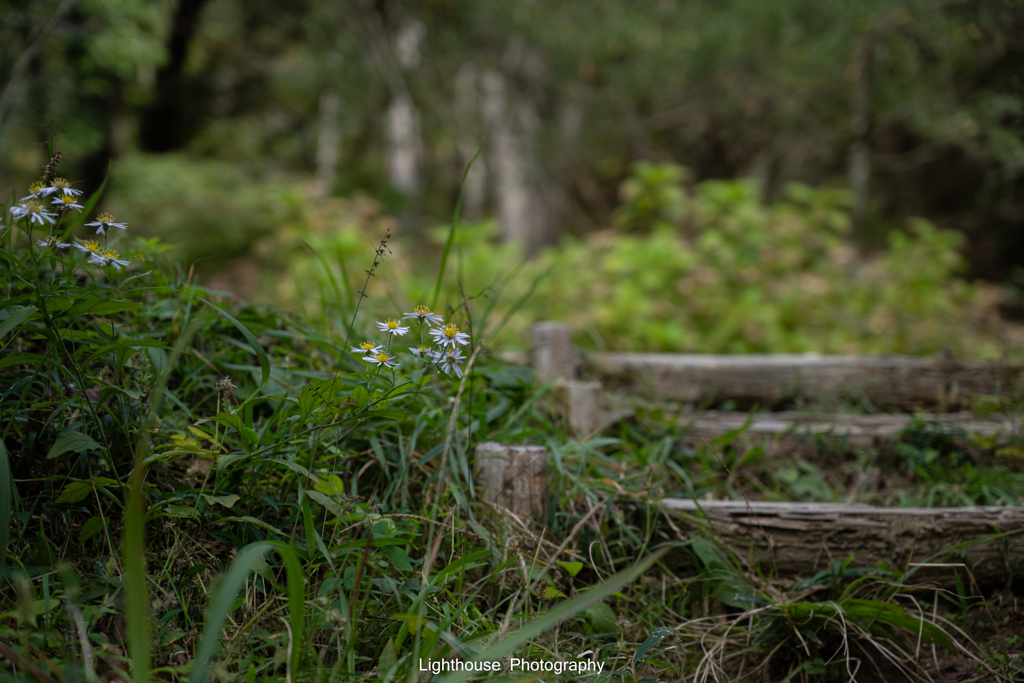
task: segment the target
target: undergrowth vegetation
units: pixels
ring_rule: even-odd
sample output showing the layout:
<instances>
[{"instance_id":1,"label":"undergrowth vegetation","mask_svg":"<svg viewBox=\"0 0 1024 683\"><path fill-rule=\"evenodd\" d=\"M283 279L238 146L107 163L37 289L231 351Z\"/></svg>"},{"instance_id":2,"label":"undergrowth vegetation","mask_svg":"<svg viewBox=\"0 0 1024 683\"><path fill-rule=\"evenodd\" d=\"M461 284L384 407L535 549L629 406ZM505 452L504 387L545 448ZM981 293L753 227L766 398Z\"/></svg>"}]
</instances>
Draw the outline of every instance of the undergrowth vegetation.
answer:
<instances>
[{"instance_id":1,"label":"undergrowth vegetation","mask_svg":"<svg viewBox=\"0 0 1024 683\"><path fill-rule=\"evenodd\" d=\"M194 283L191 273L168 263L158 241L136 241L128 254L110 250L130 241L134 225L104 214L86 223L100 197L79 198L59 178L59 155L51 149L51 161L33 195L4 206L0 371L0 678L21 681L334 681L366 676L385 681L424 681L434 676L424 662L518 659L603 667L594 680L886 680L924 675L938 681L949 662L1009 681L1017 675L1009 639L1021 635L992 616L981 639L976 623L991 610L965 575L953 597L930 589L934 602L915 599L916 571L897 567L854 567L841 559L795 583L764 573L691 520L661 508L662 496L753 495L761 449L740 447L735 435L689 450L680 444L683 428L654 414L641 414L590 440L571 439L551 399L551 385L535 386L530 370L498 362L494 344L528 300L501 291L505 278L483 296L445 268L464 274L473 249L460 250L454 220L436 279L416 294L430 306L386 309L375 325L361 308L369 281L388 277L390 236L380 239L365 278L335 285L342 296L315 317L238 304ZM552 481L551 503L540 520L519 519L486 502L474 485L474 447L483 440L548 446ZM909 472L932 473L949 449L922 442L903 455ZM444 674L448 683L471 676L463 671ZM779 490L797 484L778 471Z\"/></svg>"}]
</instances>

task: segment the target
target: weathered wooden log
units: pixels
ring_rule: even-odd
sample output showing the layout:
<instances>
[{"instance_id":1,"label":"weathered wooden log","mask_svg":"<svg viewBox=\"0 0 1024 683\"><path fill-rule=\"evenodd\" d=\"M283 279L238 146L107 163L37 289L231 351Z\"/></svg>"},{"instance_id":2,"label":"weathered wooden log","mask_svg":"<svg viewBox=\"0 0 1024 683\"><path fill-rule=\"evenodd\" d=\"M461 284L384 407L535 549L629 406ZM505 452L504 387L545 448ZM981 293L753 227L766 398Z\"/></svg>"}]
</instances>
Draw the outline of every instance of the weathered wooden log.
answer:
<instances>
[{"instance_id":1,"label":"weathered wooden log","mask_svg":"<svg viewBox=\"0 0 1024 683\"><path fill-rule=\"evenodd\" d=\"M743 435L749 439L777 439L784 437L806 438L822 435L845 440L848 446L865 446L876 445L894 438L917 422L934 424L937 428L962 430L968 436L1008 437L1021 430L1014 420L1003 418L978 419L971 412L941 413L919 413L915 415L897 415L883 414L863 415L784 412L750 414L724 411L697 411L681 414L677 424L688 427L683 440L687 445L696 446L748 424Z\"/></svg>"},{"instance_id":2,"label":"weathered wooden log","mask_svg":"<svg viewBox=\"0 0 1024 683\"><path fill-rule=\"evenodd\" d=\"M924 580L952 586L956 569L969 571L980 585L1005 584L1024 559L1024 507L884 508L856 504L784 503L666 499L661 504L669 510L693 513L693 523L709 525L722 542L733 548L741 558L751 558L765 573L772 572L781 577L808 576L854 554L853 567L873 567L881 561L900 571L920 567L908 581L911 585ZM961 544L965 546L954 552L943 552Z\"/></svg>"},{"instance_id":3,"label":"weathered wooden log","mask_svg":"<svg viewBox=\"0 0 1024 683\"><path fill-rule=\"evenodd\" d=\"M944 409L967 402L975 395L1014 396L1020 388L1021 367L995 362L960 362L947 356L920 358L889 356L868 357L777 354L714 355L632 353L596 353L589 356L589 363L596 374L605 384L657 399L694 403L717 399L735 399L768 406L797 399L813 400L817 402L847 398L858 400L867 399L877 407L912 408L922 406L940 406Z\"/></svg>"},{"instance_id":4,"label":"weathered wooden log","mask_svg":"<svg viewBox=\"0 0 1024 683\"><path fill-rule=\"evenodd\" d=\"M576 378L577 351L572 342L570 329L562 323L548 321L536 323L532 328L531 362L537 382L543 384L559 377L570 380Z\"/></svg>"},{"instance_id":5,"label":"weathered wooden log","mask_svg":"<svg viewBox=\"0 0 1024 683\"><path fill-rule=\"evenodd\" d=\"M543 516L547 507L549 492L547 484L547 449L542 446L509 445L485 441L477 446L474 466L477 476L477 485L482 491L483 499L506 508L523 519L534 519Z\"/></svg>"}]
</instances>

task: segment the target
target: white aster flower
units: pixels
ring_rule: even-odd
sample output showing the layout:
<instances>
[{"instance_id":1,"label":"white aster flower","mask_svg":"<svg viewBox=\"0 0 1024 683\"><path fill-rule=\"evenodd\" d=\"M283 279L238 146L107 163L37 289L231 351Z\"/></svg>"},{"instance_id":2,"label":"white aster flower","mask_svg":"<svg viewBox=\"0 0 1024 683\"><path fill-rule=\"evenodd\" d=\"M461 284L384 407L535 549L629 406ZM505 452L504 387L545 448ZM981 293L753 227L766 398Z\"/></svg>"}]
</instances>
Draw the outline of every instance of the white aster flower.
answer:
<instances>
[{"instance_id":1,"label":"white aster flower","mask_svg":"<svg viewBox=\"0 0 1024 683\"><path fill-rule=\"evenodd\" d=\"M94 264L102 266L114 266L115 269L120 270L122 266L127 268L129 261L125 259L121 259L119 254L110 248L99 253L95 253L89 260L89 264Z\"/></svg>"},{"instance_id":2,"label":"white aster flower","mask_svg":"<svg viewBox=\"0 0 1024 683\"><path fill-rule=\"evenodd\" d=\"M436 362L440 355L438 352L423 344L421 344L408 350L414 355L425 359L431 362Z\"/></svg>"},{"instance_id":3,"label":"white aster flower","mask_svg":"<svg viewBox=\"0 0 1024 683\"><path fill-rule=\"evenodd\" d=\"M82 241L75 241L74 247L78 250L96 255L100 255L102 251L100 245L95 240L86 240Z\"/></svg>"},{"instance_id":4,"label":"white aster flower","mask_svg":"<svg viewBox=\"0 0 1024 683\"><path fill-rule=\"evenodd\" d=\"M47 196L52 193L69 194L76 196L82 195L83 191L72 188L70 183L66 179L60 178L56 178L51 181L51 186L40 191L41 196Z\"/></svg>"},{"instance_id":5,"label":"white aster flower","mask_svg":"<svg viewBox=\"0 0 1024 683\"><path fill-rule=\"evenodd\" d=\"M414 308L414 312L404 314L403 319L416 319L421 323L425 322L431 325L441 324L444 318L440 315L432 312L429 307L423 305L419 305Z\"/></svg>"},{"instance_id":6,"label":"white aster flower","mask_svg":"<svg viewBox=\"0 0 1024 683\"><path fill-rule=\"evenodd\" d=\"M459 364L465 360L460 349L456 348L452 348L444 353L440 359L440 369L447 374L451 375L454 374L459 378L463 377L463 372Z\"/></svg>"},{"instance_id":7,"label":"white aster flower","mask_svg":"<svg viewBox=\"0 0 1024 683\"><path fill-rule=\"evenodd\" d=\"M379 351L375 353L368 355L363 358L364 361L370 363L391 368L396 367L397 363L394 357L389 354L385 351Z\"/></svg>"},{"instance_id":8,"label":"white aster flower","mask_svg":"<svg viewBox=\"0 0 1024 683\"><path fill-rule=\"evenodd\" d=\"M45 196L50 193L44 191L48 189L53 190L57 188L47 188L44 182L38 181L29 186L30 194L19 201L23 202L41 196Z\"/></svg>"},{"instance_id":9,"label":"white aster flower","mask_svg":"<svg viewBox=\"0 0 1024 683\"><path fill-rule=\"evenodd\" d=\"M114 218L111 214L104 212L99 215L96 220L85 224L88 227L97 227L96 235L97 234L103 233L111 227L115 227L126 230L126 224L114 222Z\"/></svg>"},{"instance_id":10,"label":"white aster flower","mask_svg":"<svg viewBox=\"0 0 1024 683\"><path fill-rule=\"evenodd\" d=\"M55 223L56 214L54 213L45 211L43 206L38 202L29 200L11 207L10 211L15 218L18 219L28 216L30 219L30 223L38 223L43 226L47 220L51 224Z\"/></svg>"},{"instance_id":11,"label":"white aster flower","mask_svg":"<svg viewBox=\"0 0 1024 683\"><path fill-rule=\"evenodd\" d=\"M432 329L430 333L436 343L442 346L449 346L454 347L457 345L467 345L470 339L468 334L460 332L458 326L453 323L448 323L442 326Z\"/></svg>"},{"instance_id":12,"label":"white aster flower","mask_svg":"<svg viewBox=\"0 0 1024 683\"><path fill-rule=\"evenodd\" d=\"M84 209L81 205L77 203L76 199L71 193L65 193L53 200L53 205L57 206L58 210L65 211L75 209L80 212Z\"/></svg>"},{"instance_id":13,"label":"white aster flower","mask_svg":"<svg viewBox=\"0 0 1024 683\"><path fill-rule=\"evenodd\" d=\"M385 321L376 323L380 331L389 333L395 335L401 336L408 332L409 328L400 326L398 321L391 319L386 319Z\"/></svg>"},{"instance_id":14,"label":"white aster flower","mask_svg":"<svg viewBox=\"0 0 1024 683\"><path fill-rule=\"evenodd\" d=\"M68 248L71 244L60 242L58 236L52 235L44 240L37 240L37 244L41 247L46 248Z\"/></svg>"},{"instance_id":15,"label":"white aster flower","mask_svg":"<svg viewBox=\"0 0 1024 683\"><path fill-rule=\"evenodd\" d=\"M356 354L374 354L382 349L381 345L370 341L365 341L354 347L350 347L351 351Z\"/></svg>"}]
</instances>

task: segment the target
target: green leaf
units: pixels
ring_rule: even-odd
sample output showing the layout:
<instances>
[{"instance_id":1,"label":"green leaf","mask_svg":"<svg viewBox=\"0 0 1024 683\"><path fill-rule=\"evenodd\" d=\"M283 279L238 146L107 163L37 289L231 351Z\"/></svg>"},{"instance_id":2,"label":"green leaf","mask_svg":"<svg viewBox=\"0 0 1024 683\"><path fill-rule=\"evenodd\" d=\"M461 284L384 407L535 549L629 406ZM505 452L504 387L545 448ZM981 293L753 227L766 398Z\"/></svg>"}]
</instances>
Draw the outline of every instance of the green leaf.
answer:
<instances>
[{"instance_id":1,"label":"green leaf","mask_svg":"<svg viewBox=\"0 0 1024 683\"><path fill-rule=\"evenodd\" d=\"M304 492L309 498L322 506L340 519L344 519L345 514L340 504L321 492L314 490L308 490Z\"/></svg>"},{"instance_id":2,"label":"green leaf","mask_svg":"<svg viewBox=\"0 0 1024 683\"><path fill-rule=\"evenodd\" d=\"M56 362L44 356L34 353L18 352L12 353L0 359L0 368L6 367L19 364L36 364L46 362L57 366Z\"/></svg>"},{"instance_id":3,"label":"green leaf","mask_svg":"<svg viewBox=\"0 0 1024 683\"><path fill-rule=\"evenodd\" d=\"M884 603L875 600L857 599L850 598L843 601L842 606L844 613L853 619L869 624L875 621L887 623L906 630L914 634L921 633L922 639L926 642L938 645L951 652L957 650L950 636L943 630L932 622L923 620L908 613L901 605L892 602Z\"/></svg>"},{"instance_id":4,"label":"green leaf","mask_svg":"<svg viewBox=\"0 0 1024 683\"><path fill-rule=\"evenodd\" d=\"M602 602L587 608L585 613L588 621L597 633L616 633L618 629L617 626L617 617L613 610L606 604Z\"/></svg>"},{"instance_id":5,"label":"green leaf","mask_svg":"<svg viewBox=\"0 0 1024 683\"><path fill-rule=\"evenodd\" d=\"M379 659L377 671L381 677L385 677L397 664L397 655L393 639L389 638L383 649Z\"/></svg>"},{"instance_id":6,"label":"green leaf","mask_svg":"<svg viewBox=\"0 0 1024 683\"><path fill-rule=\"evenodd\" d=\"M568 572L570 576L575 577L581 570L583 566L583 562L567 562L559 561L556 563L561 566Z\"/></svg>"},{"instance_id":7,"label":"green leaf","mask_svg":"<svg viewBox=\"0 0 1024 683\"><path fill-rule=\"evenodd\" d=\"M357 386L352 392L351 397L355 402L358 407L364 407L369 401L369 394L366 388L362 386Z\"/></svg>"},{"instance_id":8,"label":"green leaf","mask_svg":"<svg viewBox=\"0 0 1024 683\"><path fill-rule=\"evenodd\" d=\"M238 495L230 494L216 496L207 494L203 494L203 498L210 504L218 504L229 509L241 498Z\"/></svg>"},{"instance_id":9,"label":"green leaf","mask_svg":"<svg viewBox=\"0 0 1024 683\"><path fill-rule=\"evenodd\" d=\"M69 451L77 453L91 449L100 449L103 447L90 437L76 432L62 433L48 452L47 459L52 459L60 456Z\"/></svg>"},{"instance_id":10,"label":"green leaf","mask_svg":"<svg viewBox=\"0 0 1024 683\"><path fill-rule=\"evenodd\" d=\"M568 597L563 592L551 584L547 584L542 592L542 597L545 599L551 600L559 598L563 598Z\"/></svg>"},{"instance_id":11,"label":"green leaf","mask_svg":"<svg viewBox=\"0 0 1024 683\"><path fill-rule=\"evenodd\" d=\"M92 493L94 484L97 489L119 484L115 480L102 477L98 477L90 480L82 481L72 481L65 485L55 502L59 504L66 503L75 503L83 500Z\"/></svg>"},{"instance_id":12,"label":"green leaf","mask_svg":"<svg viewBox=\"0 0 1024 683\"><path fill-rule=\"evenodd\" d=\"M244 425L241 418L238 415L229 413L219 413L217 416L211 419L223 426L235 429L239 434L243 434Z\"/></svg>"},{"instance_id":13,"label":"green leaf","mask_svg":"<svg viewBox=\"0 0 1024 683\"><path fill-rule=\"evenodd\" d=\"M270 364L268 356L254 335L240 322L226 311L215 306L201 297L196 297L205 303L223 316L237 328L249 343L253 351L257 356L261 370L261 382L254 393L242 404L247 403L257 397L260 392L270 379Z\"/></svg>"},{"instance_id":14,"label":"green leaf","mask_svg":"<svg viewBox=\"0 0 1024 683\"><path fill-rule=\"evenodd\" d=\"M26 320L34 314L38 310L33 306L26 306L10 313L7 318L0 323L0 340L18 325Z\"/></svg>"},{"instance_id":15,"label":"green leaf","mask_svg":"<svg viewBox=\"0 0 1024 683\"><path fill-rule=\"evenodd\" d=\"M385 546L384 551L390 562L399 570L407 572L413 570L413 566L408 555L399 546Z\"/></svg>"},{"instance_id":16,"label":"green leaf","mask_svg":"<svg viewBox=\"0 0 1024 683\"><path fill-rule=\"evenodd\" d=\"M299 400L301 418L303 422L312 412L321 407L333 404L336 396L342 389L344 384L342 378L331 378L323 380L313 380L303 387Z\"/></svg>"},{"instance_id":17,"label":"green leaf","mask_svg":"<svg viewBox=\"0 0 1024 683\"><path fill-rule=\"evenodd\" d=\"M656 629L647 637L634 654L632 660L634 664L644 661L645 655L664 638L673 632L672 628L662 626Z\"/></svg>"},{"instance_id":18,"label":"green leaf","mask_svg":"<svg viewBox=\"0 0 1024 683\"><path fill-rule=\"evenodd\" d=\"M93 516L86 521L81 530L79 538L80 543L84 543L89 539L100 532L105 528L105 524L103 518L98 516Z\"/></svg>"},{"instance_id":19,"label":"green leaf","mask_svg":"<svg viewBox=\"0 0 1024 683\"><path fill-rule=\"evenodd\" d=\"M337 474L330 474L325 477L322 477L320 481L314 485L315 490L327 495L344 495L344 486L343 481Z\"/></svg>"}]
</instances>

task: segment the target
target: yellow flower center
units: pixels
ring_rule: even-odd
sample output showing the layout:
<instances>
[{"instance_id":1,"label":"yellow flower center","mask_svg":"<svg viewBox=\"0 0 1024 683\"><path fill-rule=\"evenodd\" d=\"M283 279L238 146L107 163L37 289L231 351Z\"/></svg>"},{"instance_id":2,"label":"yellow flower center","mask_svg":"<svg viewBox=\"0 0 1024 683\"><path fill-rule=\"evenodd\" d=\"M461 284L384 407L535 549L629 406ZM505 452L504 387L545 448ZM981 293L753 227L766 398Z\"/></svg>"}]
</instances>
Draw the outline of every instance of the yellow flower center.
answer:
<instances>
[{"instance_id":1,"label":"yellow flower center","mask_svg":"<svg viewBox=\"0 0 1024 683\"><path fill-rule=\"evenodd\" d=\"M360 344L360 348L367 351L372 350L377 345L372 342L366 341Z\"/></svg>"},{"instance_id":2,"label":"yellow flower center","mask_svg":"<svg viewBox=\"0 0 1024 683\"><path fill-rule=\"evenodd\" d=\"M45 188L45 183L38 181L30 185L29 189L30 193L36 193Z\"/></svg>"},{"instance_id":3,"label":"yellow flower center","mask_svg":"<svg viewBox=\"0 0 1024 683\"><path fill-rule=\"evenodd\" d=\"M459 328L453 324L449 324L444 327L443 332L444 336L448 338L454 338L459 332Z\"/></svg>"},{"instance_id":4,"label":"yellow flower center","mask_svg":"<svg viewBox=\"0 0 1024 683\"><path fill-rule=\"evenodd\" d=\"M63 189L70 188L70 183L62 178L56 178L50 183L54 187Z\"/></svg>"},{"instance_id":5,"label":"yellow flower center","mask_svg":"<svg viewBox=\"0 0 1024 683\"><path fill-rule=\"evenodd\" d=\"M387 319L385 323L389 329L395 329L399 327L399 325L397 321L391 319Z\"/></svg>"},{"instance_id":6,"label":"yellow flower center","mask_svg":"<svg viewBox=\"0 0 1024 683\"><path fill-rule=\"evenodd\" d=\"M100 254L100 246L97 241L91 240L87 240L81 243L88 251L96 254Z\"/></svg>"},{"instance_id":7,"label":"yellow flower center","mask_svg":"<svg viewBox=\"0 0 1024 683\"><path fill-rule=\"evenodd\" d=\"M115 250L111 249L107 249L100 254L106 258L114 259L118 258L118 254Z\"/></svg>"},{"instance_id":8,"label":"yellow flower center","mask_svg":"<svg viewBox=\"0 0 1024 683\"><path fill-rule=\"evenodd\" d=\"M380 362L385 362L389 360L389 355L385 352L379 352L375 355L375 359Z\"/></svg>"},{"instance_id":9,"label":"yellow flower center","mask_svg":"<svg viewBox=\"0 0 1024 683\"><path fill-rule=\"evenodd\" d=\"M59 199L59 201L65 204L71 204L75 202L74 198L71 194L65 193Z\"/></svg>"},{"instance_id":10,"label":"yellow flower center","mask_svg":"<svg viewBox=\"0 0 1024 683\"><path fill-rule=\"evenodd\" d=\"M414 312L416 315L423 316L430 314L431 312L430 308L424 305L418 305L414 308Z\"/></svg>"},{"instance_id":11,"label":"yellow flower center","mask_svg":"<svg viewBox=\"0 0 1024 683\"><path fill-rule=\"evenodd\" d=\"M114 222L114 217L109 213L104 212L99 215L97 219L100 223L108 224Z\"/></svg>"},{"instance_id":12,"label":"yellow flower center","mask_svg":"<svg viewBox=\"0 0 1024 683\"><path fill-rule=\"evenodd\" d=\"M28 201L21 205L27 212L32 213L40 213L42 210L42 208L38 202L34 201Z\"/></svg>"},{"instance_id":13,"label":"yellow flower center","mask_svg":"<svg viewBox=\"0 0 1024 683\"><path fill-rule=\"evenodd\" d=\"M428 351L428 347L422 344L417 346L417 350L424 352Z\"/></svg>"}]
</instances>

